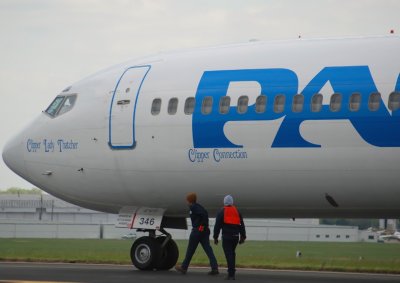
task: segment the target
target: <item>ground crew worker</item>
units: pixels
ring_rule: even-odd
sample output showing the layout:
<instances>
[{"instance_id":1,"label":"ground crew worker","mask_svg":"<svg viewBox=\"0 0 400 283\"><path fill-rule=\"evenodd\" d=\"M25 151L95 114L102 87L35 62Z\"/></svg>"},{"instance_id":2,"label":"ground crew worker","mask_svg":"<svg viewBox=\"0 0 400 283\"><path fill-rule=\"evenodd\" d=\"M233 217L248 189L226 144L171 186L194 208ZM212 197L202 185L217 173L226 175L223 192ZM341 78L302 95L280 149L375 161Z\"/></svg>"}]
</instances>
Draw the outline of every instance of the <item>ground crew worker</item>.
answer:
<instances>
[{"instance_id":1,"label":"ground crew worker","mask_svg":"<svg viewBox=\"0 0 400 283\"><path fill-rule=\"evenodd\" d=\"M207 274L211 275L215 275L219 274L217 261L216 259L209 241L210 234L208 213L201 205L197 203L197 196L194 192L187 195L186 199L190 209L190 216L192 224L192 230L190 236L185 258L181 266L176 266L175 269L185 275L193 255L194 254L199 243L201 244L210 261L211 271Z\"/></svg>"},{"instance_id":2,"label":"ground crew worker","mask_svg":"<svg viewBox=\"0 0 400 283\"><path fill-rule=\"evenodd\" d=\"M235 280L235 274L236 270L235 267L236 255L235 251L238 243L241 244L245 242L246 236L245 226L243 220L242 216L238 210L233 204L233 198L230 194L224 197L224 206L217 215L215 224L214 229L214 243L218 245L218 239L221 228L222 230L222 244L228 267L228 276L225 278L228 280Z\"/></svg>"}]
</instances>

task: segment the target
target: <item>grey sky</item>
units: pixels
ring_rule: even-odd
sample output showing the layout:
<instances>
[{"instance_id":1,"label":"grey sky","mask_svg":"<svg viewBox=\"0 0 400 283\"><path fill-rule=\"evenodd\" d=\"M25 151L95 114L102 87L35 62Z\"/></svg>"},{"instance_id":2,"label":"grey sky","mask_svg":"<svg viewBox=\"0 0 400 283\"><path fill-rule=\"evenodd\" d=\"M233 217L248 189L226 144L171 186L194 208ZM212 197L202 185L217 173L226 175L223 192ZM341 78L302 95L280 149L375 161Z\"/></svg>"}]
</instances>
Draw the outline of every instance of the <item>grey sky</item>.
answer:
<instances>
[{"instance_id":1,"label":"grey sky","mask_svg":"<svg viewBox=\"0 0 400 283\"><path fill-rule=\"evenodd\" d=\"M201 46L243 42L256 38L262 40L296 38L301 34L303 38L322 37L363 36L388 34L391 29L400 34L400 1L396 0L207 0L159 0L155 1L133 0L1 0L0 5L0 77L1 100L0 109L0 152L8 139L42 111L64 87L92 73L109 66L129 59L163 51ZM29 188L33 186L10 171L0 159L0 189L16 186Z\"/></svg>"}]
</instances>

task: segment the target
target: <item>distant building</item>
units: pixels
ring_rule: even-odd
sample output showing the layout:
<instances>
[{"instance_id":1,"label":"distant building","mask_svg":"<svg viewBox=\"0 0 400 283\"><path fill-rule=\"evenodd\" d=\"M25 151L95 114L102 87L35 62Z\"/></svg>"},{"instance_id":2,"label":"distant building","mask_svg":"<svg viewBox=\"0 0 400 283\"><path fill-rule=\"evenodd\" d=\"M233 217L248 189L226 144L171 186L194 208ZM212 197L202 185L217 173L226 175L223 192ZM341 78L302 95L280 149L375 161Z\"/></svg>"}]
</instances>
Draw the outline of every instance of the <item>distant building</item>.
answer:
<instances>
[{"instance_id":1,"label":"distant building","mask_svg":"<svg viewBox=\"0 0 400 283\"><path fill-rule=\"evenodd\" d=\"M113 223L117 220L117 215L104 213L83 208L66 202L47 194L40 195L20 194L22 195L12 194L0 194L0 220L31 221L61 222L66 223L81 223L90 224Z\"/></svg>"},{"instance_id":2,"label":"distant building","mask_svg":"<svg viewBox=\"0 0 400 283\"><path fill-rule=\"evenodd\" d=\"M392 232L397 231L397 220L395 219L380 219L379 224L379 228L383 230L394 231Z\"/></svg>"},{"instance_id":3,"label":"distant building","mask_svg":"<svg viewBox=\"0 0 400 283\"><path fill-rule=\"evenodd\" d=\"M141 233L132 233L132 230L113 227L117 219L117 215L99 212L79 207L46 194L42 195L26 195L4 194L0 196L0 238L88 238L120 238L125 235L132 234L141 235ZM373 231L359 231L358 227L350 226L319 225L319 219L298 219L294 221L290 219L245 219L248 240L271 241L307 241L330 242L352 242L363 241L376 242L378 238ZM168 229L175 239L187 239L191 231ZM214 219L210 219L210 225L214 225Z\"/></svg>"}]
</instances>

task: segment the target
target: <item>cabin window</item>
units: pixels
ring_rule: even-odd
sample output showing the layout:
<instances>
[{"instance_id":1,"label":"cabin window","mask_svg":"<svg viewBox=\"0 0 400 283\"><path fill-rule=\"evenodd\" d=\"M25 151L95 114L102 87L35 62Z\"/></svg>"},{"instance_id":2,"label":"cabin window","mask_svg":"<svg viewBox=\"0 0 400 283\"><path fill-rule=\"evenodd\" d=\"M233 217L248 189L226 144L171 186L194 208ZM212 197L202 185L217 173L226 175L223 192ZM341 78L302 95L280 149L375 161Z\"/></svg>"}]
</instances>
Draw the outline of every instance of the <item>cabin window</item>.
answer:
<instances>
[{"instance_id":1,"label":"cabin window","mask_svg":"<svg viewBox=\"0 0 400 283\"><path fill-rule=\"evenodd\" d=\"M266 111L266 107L267 97L265 95L261 95L257 97L256 102L256 106L255 111L260 114L265 112Z\"/></svg>"},{"instance_id":2,"label":"cabin window","mask_svg":"<svg viewBox=\"0 0 400 283\"><path fill-rule=\"evenodd\" d=\"M314 112L320 112L322 108L323 96L320 94L316 94L314 95L313 95L311 103L311 111Z\"/></svg>"},{"instance_id":3,"label":"cabin window","mask_svg":"<svg viewBox=\"0 0 400 283\"><path fill-rule=\"evenodd\" d=\"M202 104L202 110L201 108L202 114L207 115L211 113L212 111L213 101L213 97L209 96L208 96L204 98Z\"/></svg>"},{"instance_id":4,"label":"cabin window","mask_svg":"<svg viewBox=\"0 0 400 283\"><path fill-rule=\"evenodd\" d=\"M293 112L298 113L303 111L304 101L304 96L301 94L297 94L293 97L292 110Z\"/></svg>"},{"instance_id":5,"label":"cabin window","mask_svg":"<svg viewBox=\"0 0 400 283\"><path fill-rule=\"evenodd\" d=\"M184 111L184 112L186 115L190 115L193 114L195 106L195 98L193 97L188 97L185 102Z\"/></svg>"},{"instance_id":6,"label":"cabin window","mask_svg":"<svg viewBox=\"0 0 400 283\"><path fill-rule=\"evenodd\" d=\"M350 97L349 107L350 111L358 111L360 109L361 101L361 95L358 93L353 93Z\"/></svg>"},{"instance_id":7,"label":"cabin window","mask_svg":"<svg viewBox=\"0 0 400 283\"><path fill-rule=\"evenodd\" d=\"M342 99L342 95L337 93L336 93L332 95L330 101L330 109L332 112L336 112L340 111L341 107Z\"/></svg>"},{"instance_id":8,"label":"cabin window","mask_svg":"<svg viewBox=\"0 0 400 283\"><path fill-rule=\"evenodd\" d=\"M248 103L249 99L248 96L241 96L240 98L239 96L238 102L237 111L239 114L243 114L247 112L248 108Z\"/></svg>"},{"instance_id":9,"label":"cabin window","mask_svg":"<svg viewBox=\"0 0 400 283\"><path fill-rule=\"evenodd\" d=\"M55 117L57 114L60 108L65 97L63 96L57 96L46 110L45 112L51 116Z\"/></svg>"},{"instance_id":10,"label":"cabin window","mask_svg":"<svg viewBox=\"0 0 400 283\"><path fill-rule=\"evenodd\" d=\"M175 115L177 111L178 103L178 99L176 98L172 98L169 100L168 107L168 114L173 115Z\"/></svg>"},{"instance_id":11,"label":"cabin window","mask_svg":"<svg viewBox=\"0 0 400 283\"><path fill-rule=\"evenodd\" d=\"M388 106L391 111L397 111L400 107L400 93L398 92L394 92L390 94L389 99Z\"/></svg>"},{"instance_id":12,"label":"cabin window","mask_svg":"<svg viewBox=\"0 0 400 283\"><path fill-rule=\"evenodd\" d=\"M162 102L160 98L157 98L153 100L151 110L152 115L158 115L160 113L161 107L161 102Z\"/></svg>"},{"instance_id":13,"label":"cabin window","mask_svg":"<svg viewBox=\"0 0 400 283\"><path fill-rule=\"evenodd\" d=\"M377 111L379 109L380 105L381 97L380 93L373 93L369 96L368 107L370 111Z\"/></svg>"},{"instance_id":14,"label":"cabin window","mask_svg":"<svg viewBox=\"0 0 400 283\"><path fill-rule=\"evenodd\" d=\"M284 111L285 101L285 96L283 95L277 95L276 97L275 95L274 106L274 112L277 113L282 113Z\"/></svg>"},{"instance_id":15,"label":"cabin window","mask_svg":"<svg viewBox=\"0 0 400 283\"><path fill-rule=\"evenodd\" d=\"M220 114L227 114L229 112L230 108L230 104L231 98L228 96L224 96L220 98L219 109Z\"/></svg>"}]
</instances>

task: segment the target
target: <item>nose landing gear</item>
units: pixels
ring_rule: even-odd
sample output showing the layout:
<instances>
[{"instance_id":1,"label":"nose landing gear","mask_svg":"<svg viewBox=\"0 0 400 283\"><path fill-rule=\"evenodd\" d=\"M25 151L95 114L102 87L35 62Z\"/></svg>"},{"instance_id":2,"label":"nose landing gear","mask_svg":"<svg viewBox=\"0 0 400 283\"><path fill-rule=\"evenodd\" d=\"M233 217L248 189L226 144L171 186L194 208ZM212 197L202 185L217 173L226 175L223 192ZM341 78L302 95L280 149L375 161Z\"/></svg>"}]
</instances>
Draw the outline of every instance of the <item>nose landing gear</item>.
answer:
<instances>
[{"instance_id":1,"label":"nose landing gear","mask_svg":"<svg viewBox=\"0 0 400 283\"><path fill-rule=\"evenodd\" d=\"M175 241L171 239L173 238L167 237L162 236L155 239L161 243L161 254L158 262L156 265L156 269L159 270L168 270L175 266L179 257L179 251Z\"/></svg>"},{"instance_id":2,"label":"nose landing gear","mask_svg":"<svg viewBox=\"0 0 400 283\"><path fill-rule=\"evenodd\" d=\"M168 270L175 266L179 256L179 251L177 246L175 242L172 238L170 234L165 231L166 230L161 229L160 231L166 236L160 236L156 237L154 230L140 230L143 232L149 232L149 236L145 236L138 239L133 243L130 254L133 265L140 270Z\"/></svg>"}]
</instances>

